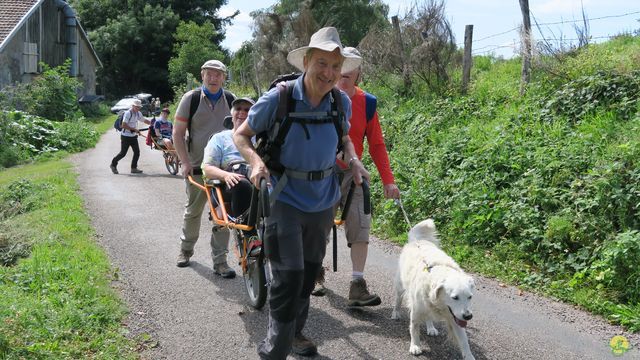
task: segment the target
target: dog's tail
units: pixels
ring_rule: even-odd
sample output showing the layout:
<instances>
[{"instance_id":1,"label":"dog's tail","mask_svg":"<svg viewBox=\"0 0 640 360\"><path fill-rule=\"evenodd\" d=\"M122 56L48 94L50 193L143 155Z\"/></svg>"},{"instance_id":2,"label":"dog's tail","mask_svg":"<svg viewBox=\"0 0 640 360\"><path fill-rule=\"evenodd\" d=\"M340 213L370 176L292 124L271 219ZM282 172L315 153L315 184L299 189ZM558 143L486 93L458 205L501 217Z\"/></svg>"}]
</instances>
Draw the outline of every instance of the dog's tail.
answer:
<instances>
[{"instance_id":1,"label":"dog's tail","mask_svg":"<svg viewBox=\"0 0 640 360\"><path fill-rule=\"evenodd\" d=\"M437 237L437 233L434 221L431 219L426 219L414 226L409 232L408 237L408 241L412 242L420 240L424 240L429 241L439 246L439 241Z\"/></svg>"}]
</instances>

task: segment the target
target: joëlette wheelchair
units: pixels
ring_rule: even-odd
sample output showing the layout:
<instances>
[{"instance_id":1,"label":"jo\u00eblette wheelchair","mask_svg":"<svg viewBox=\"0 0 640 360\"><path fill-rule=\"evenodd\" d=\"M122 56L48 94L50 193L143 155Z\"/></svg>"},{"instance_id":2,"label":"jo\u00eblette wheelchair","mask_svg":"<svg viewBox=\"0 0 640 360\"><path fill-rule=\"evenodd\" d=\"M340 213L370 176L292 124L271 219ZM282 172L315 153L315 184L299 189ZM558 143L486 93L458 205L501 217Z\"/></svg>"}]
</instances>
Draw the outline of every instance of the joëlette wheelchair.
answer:
<instances>
[{"instance_id":1,"label":"jo\u00eblette wheelchair","mask_svg":"<svg viewBox=\"0 0 640 360\"><path fill-rule=\"evenodd\" d=\"M229 229L233 240L233 251L241 268L250 306L256 309L261 309L266 302L267 292L264 254L262 244L264 238L265 220L270 215L269 198L269 193L266 179L261 179L260 190L252 186L250 206L244 213L235 217L228 214L229 199L225 199L223 195L224 183L218 180L206 180L203 186L197 182L189 175L188 180L207 194L211 220L215 226L225 227Z\"/></svg>"},{"instance_id":2,"label":"jo\u00eblette wheelchair","mask_svg":"<svg viewBox=\"0 0 640 360\"><path fill-rule=\"evenodd\" d=\"M175 149L170 150L166 148L159 138L155 134L154 130L153 125L149 125L151 126L146 130L148 131L146 140L146 144L150 146L153 149L162 151L166 167L168 171L171 175L177 175L180 169L181 165L179 158Z\"/></svg>"}]
</instances>

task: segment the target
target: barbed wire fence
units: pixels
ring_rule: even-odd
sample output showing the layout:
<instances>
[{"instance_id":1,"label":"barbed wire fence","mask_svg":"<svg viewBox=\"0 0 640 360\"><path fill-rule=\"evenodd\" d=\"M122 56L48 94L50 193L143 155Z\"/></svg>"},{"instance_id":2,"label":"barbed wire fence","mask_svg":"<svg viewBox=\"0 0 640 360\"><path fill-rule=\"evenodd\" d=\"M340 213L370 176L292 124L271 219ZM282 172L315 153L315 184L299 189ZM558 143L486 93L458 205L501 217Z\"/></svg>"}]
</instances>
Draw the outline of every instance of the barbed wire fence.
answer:
<instances>
[{"instance_id":1,"label":"barbed wire fence","mask_svg":"<svg viewBox=\"0 0 640 360\"><path fill-rule=\"evenodd\" d=\"M538 23L536 20L536 27L538 28L538 32L543 41L551 41L562 42L567 44L574 41L579 41L583 39L579 38L569 38L553 34L549 35L543 33L542 28L544 26L574 24L601 20L605 19L625 17L640 14L640 11L634 11L621 14L610 15L597 17L572 20L567 20ZM514 39L511 43L493 44L486 45L473 49L472 55L476 55L489 54L493 53L497 50L506 48L510 48L514 50L514 52L520 48L519 41ZM507 34L520 31L520 25L507 30L486 36L472 41L472 45ZM588 36L589 41L590 40L612 39L620 34L610 34L608 35ZM464 45L464 43L457 43L456 45L460 47Z\"/></svg>"}]
</instances>

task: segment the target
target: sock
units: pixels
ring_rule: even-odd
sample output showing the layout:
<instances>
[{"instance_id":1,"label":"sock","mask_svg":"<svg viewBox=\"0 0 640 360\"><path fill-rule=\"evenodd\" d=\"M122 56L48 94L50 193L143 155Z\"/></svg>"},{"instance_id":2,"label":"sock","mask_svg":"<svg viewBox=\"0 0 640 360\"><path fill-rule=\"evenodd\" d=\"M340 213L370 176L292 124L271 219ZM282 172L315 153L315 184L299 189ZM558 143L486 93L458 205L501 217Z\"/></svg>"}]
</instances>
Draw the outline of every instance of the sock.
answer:
<instances>
[{"instance_id":1,"label":"sock","mask_svg":"<svg viewBox=\"0 0 640 360\"><path fill-rule=\"evenodd\" d=\"M352 280L355 280L363 278L363 272L352 271Z\"/></svg>"}]
</instances>

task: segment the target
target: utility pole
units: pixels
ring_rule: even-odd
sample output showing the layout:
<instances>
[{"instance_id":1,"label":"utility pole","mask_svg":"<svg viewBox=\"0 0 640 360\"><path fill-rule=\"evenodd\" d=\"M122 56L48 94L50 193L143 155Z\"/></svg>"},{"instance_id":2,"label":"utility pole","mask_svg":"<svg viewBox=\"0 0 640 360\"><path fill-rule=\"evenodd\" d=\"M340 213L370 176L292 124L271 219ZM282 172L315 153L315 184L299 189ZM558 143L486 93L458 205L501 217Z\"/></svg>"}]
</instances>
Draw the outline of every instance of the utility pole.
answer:
<instances>
[{"instance_id":1,"label":"utility pole","mask_svg":"<svg viewBox=\"0 0 640 360\"><path fill-rule=\"evenodd\" d=\"M464 48L463 66L462 87L462 93L466 94L468 89L468 85L470 80L470 73L472 65L472 43L473 25L465 25Z\"/></svg>"},{"instance_id":2,"label":"utility pole","mask_svg":"<svg viewBox=\"0 0 640 360\"><path fill-rule=\"evenodd\" d=\"M522 45L523 45L522 56L523 63L522 64L522 68L520 90L520 94L521 96L525 94L527 86L530 80L531 62L531 52L532 48L531 43L531 26L528 0L519 0L520 5L523 18Z\"/></svg>"}]
</instances>

